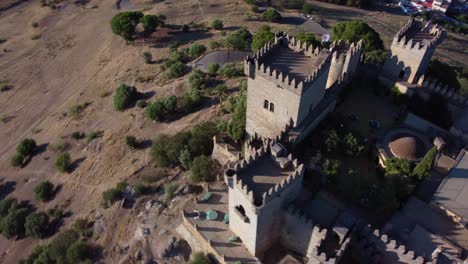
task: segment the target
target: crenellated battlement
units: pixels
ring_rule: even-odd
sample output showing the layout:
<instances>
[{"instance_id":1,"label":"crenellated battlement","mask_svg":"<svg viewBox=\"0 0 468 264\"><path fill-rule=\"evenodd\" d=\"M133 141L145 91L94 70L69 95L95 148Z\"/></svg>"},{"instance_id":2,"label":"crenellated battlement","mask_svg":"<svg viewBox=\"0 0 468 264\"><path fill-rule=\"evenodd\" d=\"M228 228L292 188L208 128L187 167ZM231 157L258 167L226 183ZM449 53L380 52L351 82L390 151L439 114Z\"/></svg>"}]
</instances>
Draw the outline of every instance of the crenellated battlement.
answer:
<instances>
[{"instance_id":1,"label":"crenellated battlement","mask_svg":"<svg viewBox=\"0 0 468 264\"><path fill-rule=\"evenodd\" d=\"M468 106L468 98L459 94L454 88L451 88L439 81L440 80L430 78L423 75L419 78L418 84L420 87L425 88L428 92L433 94L437 94L445 98L455 105L464 106Z\"/></svg>"},{"instance_id":2,"label":"crenellated battlement","mask_svg":"<svg viewBox=\"0 0 468 264\"><path fill-rule=\"evenodd\" d=\"M362 255L366 259L371 261L371 263L380 263L379 260L385 259L386 255L390 256L394 254L398 256L399 260L405 263L418 264L424 264L425 262L424 258L420 256L415 256L414 251L408 251L404 245L399 245L396 241L389 238L387 234L382 234L379 229L372 230L370 225L361 225L354 234L354 238L353 247L355 251Z\"/></svg>"},{"instance_id":3,"label":"crenellated battlement","mask_svg":"<svg viewBox=\"0 0 468 264\"><path fill-rule=\"evenodd\" d=\"M318 47L314 49L313 45L308 45L302 42L294 36L280 32L276 32L275 35L275 39L274 43L269 42L257 51L253 57L249 56L245 58L244 63L245 74L251 77L258 75L271 81L278 85L283 89L287 89L299 95L313 84L322 74L326 73L331 63L331 53L326 49L322 49ZM314 61L318 62L311 74L308 75L304 78L299 77L289 73L283 72L279 69L273 67L264 61L269 56L275 56L281 52L281 49L286 49L289 48L295 52L300 53Z\"/></svg>"},{"instance_id":4,"label":"crenellated battlement","mask_svg":"<svg viewBox=\"0 0 468 264\"><path fill-rule=\"evenodd\" d=\"M252 143L257 139L251 139L250 144L246 144L246 154L245 158L236 163L229 168L225 170L224 175L226 183L232 188L237 188L257 209L262 207L285 191L297 181L303 177L305 170L304 165L302 164L290 154L286 157L273 155L271 148L276 145L276 141L268 139L261 140L260 146L258 146L258 140L256 145ZM271 178L271 187L267 190L260 189L256 187L256 183L251 175L253 173L251 170L256 168L259 162L271 164L267 166L275 166L279 176L273 175L261 176ZM287 176L283 176L286 172Z\"/></svg>"},{"instance_id":5,"label":"crenellated battlement","mask_svg":"<svg viewBox=\"0 0 468 264\"><path fill-rule=\"evenodd\" d=\"M431 26L429 22L424 25L422 21L411 18L408 22L395 36L393 40L392 45L415 53L419 53L423 54L428 50L434 50L443 40L447 34L446 30L438 25Z\"/></svg>"}]
</instances>

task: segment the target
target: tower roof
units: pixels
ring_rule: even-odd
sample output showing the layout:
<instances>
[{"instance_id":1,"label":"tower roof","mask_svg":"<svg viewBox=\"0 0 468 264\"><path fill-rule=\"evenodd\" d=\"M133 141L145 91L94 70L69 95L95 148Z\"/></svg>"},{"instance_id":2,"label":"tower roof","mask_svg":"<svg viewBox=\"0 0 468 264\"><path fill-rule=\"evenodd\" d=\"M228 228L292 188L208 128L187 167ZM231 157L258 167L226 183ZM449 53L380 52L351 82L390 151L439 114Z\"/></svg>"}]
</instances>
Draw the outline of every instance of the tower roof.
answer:
<instances>
[{"instance_id":1,"label":"tower roof","mask_svg":"<svg viewBox=\"0 0 468 264\"><path fill-rule=\"evenodd\" d=\"M405 159L411 161L416 161L422 158L426 152L425 144L418 138L414 136L408 135L407 136L403 136L395 139L389 143L389 147L392 153L395 157Z\"/></svg>"}]
</instances>

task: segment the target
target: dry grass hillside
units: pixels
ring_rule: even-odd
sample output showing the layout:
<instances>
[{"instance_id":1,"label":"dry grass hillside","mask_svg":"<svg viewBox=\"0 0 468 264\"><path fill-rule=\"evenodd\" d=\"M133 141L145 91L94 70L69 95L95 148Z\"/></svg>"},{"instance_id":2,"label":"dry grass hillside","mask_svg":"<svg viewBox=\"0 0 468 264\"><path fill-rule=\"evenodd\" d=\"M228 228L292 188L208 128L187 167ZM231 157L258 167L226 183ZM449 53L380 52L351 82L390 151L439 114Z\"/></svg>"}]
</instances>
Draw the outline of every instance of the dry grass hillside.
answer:
<instances>
[{"instance_id":1,"label":"dry grass hillside","mask_svg":"<svg viewBox=\"0 0 468 264\"><path fill-rule=\"evenodd\" d=\"M100 205L102 192L123 180L139 174L142 169L147 173L153 173L148 150L132 151L126 146L124 140L126 134L149 140L162 133L173 134L179 131L190 129L194 124L212 119L217 113L218 106L214 103L170 123L155 123L145 117L142 109L136 107L122 112L115 112L112 107L112 96L115 89L120 83L135 85L140 92L154 93L152 100L168 95L178 95L187 91L186 76L162 85L158 80L160 69L158 64L145 64L142 57L144 51L152 52L154 62L168 58L169 52L166 43L140 46L128 45L119 37L112 34L109 25L110 20L117 12L115 0L93 0L79 7L70 0L62 1L55 10L41 6L40 1L30 0L6 8L0 15L0 55L0 79L12 88L0 93L0 175L2 183L15 182L14 190L10 195L22 200L31 200L38 209L45 210L61 205L71 214L62 225L67 226L78 217L94 217L101 214L106 227L95 243L103 246L103 263L118 263L122 256L118 254L117 246L130 244L134 236L138 210L121 210L116 206L104 210ZM209 23L216 18L222 19L228 32L242 26L253 30L259 26L258 22L248 22L243 19L249 8L242 0L169 0L165 1L131 1L135 5L141 3L145 5L145 13L164 14L170 24ZM29 254L34 245L48 242L28 238L15 241L0 237L0 263L13 263ZM27 137L32 138L40 145L38 153L22 168L12 168L10 161L20 140ZM61 188L54 199L47 203L34 202L32 188L45 178ZM58 144L66 144L73 162L73 172L66 174L57 172L53 164L58 154L51 149ZM211 38L221 39L220 32L209 31L200 35L194 33L176 36L174 40L180 41L186 48L192 41L207 44ZM91 141L71 139L70 135L76 131L88 133L103 131L102 137ZM170 220L174 213L170 212L161 216L156 224L167 231L175 228L175 222ZM76 118L66 115L73 106L84 103L88 105ZM273 25L274 29L297 30L295 25ZM182 178L179 171L172 171L167 174L175 178ZM18 1L0 1L1 8ZM381 32L386 40L391 32ZM127 259L121 263L133 262Z\"/></svg>"}]
</instances>

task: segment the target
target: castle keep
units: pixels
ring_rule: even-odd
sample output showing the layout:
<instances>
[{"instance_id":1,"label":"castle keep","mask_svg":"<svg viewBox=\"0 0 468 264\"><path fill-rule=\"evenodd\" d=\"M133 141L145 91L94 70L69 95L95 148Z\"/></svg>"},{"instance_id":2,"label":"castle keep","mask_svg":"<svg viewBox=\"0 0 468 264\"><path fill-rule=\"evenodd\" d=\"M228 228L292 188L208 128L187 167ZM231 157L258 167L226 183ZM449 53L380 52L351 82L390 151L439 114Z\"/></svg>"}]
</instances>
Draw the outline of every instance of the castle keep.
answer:
<instances>
[{"instance_id":1,"label":"castle keep","mask_svg":"<svg viewBox=\"0 0 468 264\"><path fill-rule=\"evenodd\" d=\"M311 45L307 46L295 37L282 33L276 33L274 43L268 43L253 56L245 59L245 73L248 78L246 130L249 136L257 135L267 138L273 139L288 127L292 128L301 126L306 119L310 123L308 117L313 115L324 98L327 90L331 88L346 76L352 76L360 61L362 49L362 43L353 44L345 43L340 41L332 43L330 49L315 48Z\"/></svg>"}]
</instances>

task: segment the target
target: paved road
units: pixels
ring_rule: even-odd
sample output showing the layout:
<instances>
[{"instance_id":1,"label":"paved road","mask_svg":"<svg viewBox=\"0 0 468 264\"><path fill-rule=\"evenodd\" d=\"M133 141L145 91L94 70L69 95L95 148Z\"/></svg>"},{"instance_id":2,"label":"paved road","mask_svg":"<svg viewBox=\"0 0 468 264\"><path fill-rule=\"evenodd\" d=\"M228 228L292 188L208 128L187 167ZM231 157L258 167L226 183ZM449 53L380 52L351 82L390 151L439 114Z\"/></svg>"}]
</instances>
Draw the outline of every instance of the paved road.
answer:
<instances>
[{"instance_id":1,"label":"paved road","mask_svg":"<svg viewBox=\"0 0 468 264\"><path fill-rule=\"evenodd\" d=\"M218 51L214 51L207 54L202 57L193 63L194 68L197 68L204 72L208 72L208 66L211 64L219 64L221 68L225 63L232 62L241 62L244 58L252 53L247 51L223 50Z\"/></svg>"}]
</instances>

